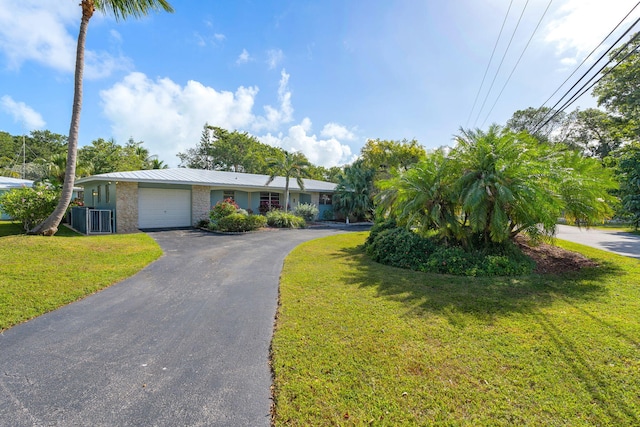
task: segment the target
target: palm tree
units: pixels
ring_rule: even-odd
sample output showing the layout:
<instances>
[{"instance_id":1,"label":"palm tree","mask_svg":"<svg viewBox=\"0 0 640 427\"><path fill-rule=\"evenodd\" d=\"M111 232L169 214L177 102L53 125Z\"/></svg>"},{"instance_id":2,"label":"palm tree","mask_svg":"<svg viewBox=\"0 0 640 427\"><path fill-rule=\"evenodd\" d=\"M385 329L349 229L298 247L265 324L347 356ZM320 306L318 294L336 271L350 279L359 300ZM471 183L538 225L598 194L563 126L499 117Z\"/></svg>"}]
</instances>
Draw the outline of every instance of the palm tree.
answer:
<instances>
[{"instance_id":1,"label":"palm tree","mask_svg":"<svg viewBox=\"0 0 640 427\"><path fill-rule=\"evenodd\" d=\"M291 153L283 150L283 155L276 158L271 158L267 159L268 168L272 171L265 185L269 185L278 176L285 176L285 200L284 209L287 213L289 201L289 184L290 178L295 178L300 190L304 190L304 186L303 177L309 177L308 170L310 164L306 157L301 153L297 152Z\"/></svg>"},{"instance_id":2,"label":"palm tree","mask_svg":"<svg viewBox=\"0 0 640 427\"><path fill-rule=\"evenodd\" d=\"M80 117L82 102L84 57L87 29L90 20L96 10L106 14L111 12L117 21L132 16L137 18L147 14L151 11L163 10L169 12L174 12L167 0L81 0L82 15L77 43L74 83L74 96L68 142L67 160L63 187L59 202L53 213L42 223L30 230L29 234L54 235L60 223L72 198L76 169Z\"/></svg>"},{"instance_id":3,"label":"palm tree","mask_svg":"<svg viewBox=\"0 0 640 427\"><path fill-rule=\"evenodd\" d=\"M333 198L334 210L343 214L347 217L351 215L359 219L367 219L371 217L374 207L372 198L373 194L373 182L376 170L365 165L363 160L359 159L349 166L345 166L344 172L339 175L338 182Z\"/></svg>"}]
</instances>

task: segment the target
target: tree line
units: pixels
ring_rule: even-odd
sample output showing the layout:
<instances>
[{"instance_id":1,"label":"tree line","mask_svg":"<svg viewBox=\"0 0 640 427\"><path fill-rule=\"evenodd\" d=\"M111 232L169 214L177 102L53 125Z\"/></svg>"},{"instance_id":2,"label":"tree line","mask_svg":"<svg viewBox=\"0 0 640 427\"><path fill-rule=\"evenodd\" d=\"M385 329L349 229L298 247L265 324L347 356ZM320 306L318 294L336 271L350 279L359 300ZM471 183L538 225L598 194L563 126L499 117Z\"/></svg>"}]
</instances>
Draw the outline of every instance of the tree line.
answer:
<instances>
[{"instance_id":1,"label":"tree line","mask_svg":"<svg viewBox=\"0 0 640 427\"><path fill-rule=\"evenodd\" d=\"M13 135L0 131L0 175L15 177L51 184L55 187L61 187L64 181L67 158L68 141L66 136L54 133L47 130L36 130L27 135ZM78 159L76 169L76 177L80 177L111 172L151 169L162 169L167 167L164 162L150 152L144 145L144 141L135 141L132 137L122 146L113 139L98 138L89 144L78 149Z\"/></svg>"}]
</instances>

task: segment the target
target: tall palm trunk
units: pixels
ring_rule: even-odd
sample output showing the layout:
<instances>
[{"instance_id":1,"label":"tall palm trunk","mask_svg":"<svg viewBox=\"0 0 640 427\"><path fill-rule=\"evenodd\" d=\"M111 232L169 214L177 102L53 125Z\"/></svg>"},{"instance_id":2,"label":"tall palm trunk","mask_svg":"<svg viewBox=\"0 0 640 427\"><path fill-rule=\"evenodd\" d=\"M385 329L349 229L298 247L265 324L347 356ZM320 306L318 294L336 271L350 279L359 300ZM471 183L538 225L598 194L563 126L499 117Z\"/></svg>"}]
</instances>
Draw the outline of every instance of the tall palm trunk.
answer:
<instances>
[{"instance_id":1,"label":"tall palm trunk","mask_svg":"<svg viewBox=\"0 0 640 427\"><path fill-rule=\"evenodd\" d=\"M68 141L67 164L66 162L65 176L60 199L56 208L52 214L42 223L30 230L28 234L35 234L51 236L57 232L59 224L62 220L71 201L75 179L80 118L82 103L83 77L85 44L88 25L95 9L93 0L81 0L82 16L77 45L74 84L74 95L71 120Z\"/></svg>"}]
</instances>

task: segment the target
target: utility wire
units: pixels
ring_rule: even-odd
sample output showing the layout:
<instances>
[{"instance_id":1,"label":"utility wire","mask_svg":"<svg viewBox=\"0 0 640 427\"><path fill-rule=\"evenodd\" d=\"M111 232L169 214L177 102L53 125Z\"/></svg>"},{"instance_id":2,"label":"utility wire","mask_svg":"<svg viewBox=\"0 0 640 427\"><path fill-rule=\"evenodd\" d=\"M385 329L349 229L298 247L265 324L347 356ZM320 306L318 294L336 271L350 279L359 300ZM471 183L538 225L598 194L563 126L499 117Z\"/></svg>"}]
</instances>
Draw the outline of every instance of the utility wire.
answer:
<instances>
[{"instance_id":1,"label":"utility wire","mask_svg":"<svg viewBox=\"0 0 640 427\"><path fill-rule=\"evenodd\" d=\"M596 52L599 47L611 36L630 15L640 4L639 1L625 16L614 28L583 60L565 80L543 103L540 108L544 107L544 106L569 80L588 59L592 55Z\"/></svg>"},{"instance_id":2,"label":"utility wire","mask_svg":"<svg viewBox=\"0 0 640 427\"><path fill-rule=\"evenodd\" d=\"M540 129L544 128L553 118L563 111L569 106L586 93L603 78L620 65L632 54L636 52L640 47L638 46L630 51L620 60L588 87L585 87L595 78L627 47L637 39L640 34L638 32L631 40L624 44L612 58L600 68L596 74L595 74L568 100L548 119L540 126L536 126L534 134Z\"/></svg>"},{"instance_id":3,"label":"utility wire","mask_svg":"<svg viewBox=\"0 0 640 427\"><path fill-rule=\"evenodd\" d=\"M561 103L563 99L567 97L573 90L597 65L600 61L608 55L615 46L617 44L636 26L639 21L640 23L640 17L619 37L589 68L564 94L543 116L535 126L536 131L544 126L539 126L541 122L549 123L551 119L547 120L546 121L546 117L550 114L552 114L554 118L556 114L554 114L555 108ZM631 10L623 19L614 29L598 46L599 47L613 32L640 3L639 1ZM568 79L567 78L554 93L554 94L565 84ZM605 65L605 66L612 62L615 57L609 59ZM545 102L540 108L544 106L553 95L553 94ZM581 86L584 87L588 82ZM577 69L571 74L573 75ZM577 90L582 91L582 88ZM629 45L627 43L625 46ZM594 78L593 78L588 81L590 81Z\"/></svg>"},{"instance_id":4,"label":"utility wire","mask_svg":"<svg viewBox=\"0 0 640 427\"><path fill-rule=\"evenodd\" d=\"M481 83L474 100L472 108L467 119L465 127L468 127L469 122L475 108L484 83L491 64L496 50L504 28L512 6L514 0L511 0L508 9L504 18L497 38L495 43L488 63L483 76Z\"/></svg>"},{"instance_id":5,"label":"utility wire","mask_svg":"<svg viewBox=\"0 0 640 427\"><path fill-rule=\"evenodd\" d=\"M526 51L538 29L549 9L553 1L554 0L550 0L547 6L532 33L519 57L512 69L507 79L502 87L491 108L480 127L482 128L494 109L497 103L504 91L510 80Z\"/></svg>"},{"instance_id":6,"label":"utility wire","mask_svg":"<svg viewBox=\"0 0 640 427\"><path fill-rule=\"evenodd\" d=\"M515 35L520 24L525 11L530 0L527 0L515 27L501 60L488 91L484 99L481 107L474 122L474 128L477 123L481 113L485 105L491 91L498 75L501 67L507 54Z\"/></svg>"}]
</instances>

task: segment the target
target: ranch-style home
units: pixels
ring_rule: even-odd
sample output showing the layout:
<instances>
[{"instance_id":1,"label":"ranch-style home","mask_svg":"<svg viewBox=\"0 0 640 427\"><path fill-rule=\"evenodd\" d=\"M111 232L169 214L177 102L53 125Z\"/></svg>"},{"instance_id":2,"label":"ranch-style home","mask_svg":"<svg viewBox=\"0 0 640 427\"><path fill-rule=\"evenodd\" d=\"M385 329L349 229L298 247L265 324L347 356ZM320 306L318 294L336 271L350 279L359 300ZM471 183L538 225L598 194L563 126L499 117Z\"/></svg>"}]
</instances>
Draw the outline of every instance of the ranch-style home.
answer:
<instances>
[{"instance_id":1,"label":"ranch-style home","mask_svg":"<svg viewBox=\"0 0 640 427\"><path fill-rule=\"evenodd\" d=\"M231 198L242 208L258 213L262 203L283 205L285 201L285 177L277 177L267 186L269 176L253 174L180 168L107 173L78 179L75 184L84 187L84 208L74 208L72 222L75 228L87 233L130 233L141 229L189 227L206 218L212 206L224 199ZM299 188L295 179L291 178L289 184L289 207L293 210L299 203L312 203L318 206L322 219L324 211L331 210L332 195L337 184L304 178L304 190Z\"/></svg>"}]
</instances>

